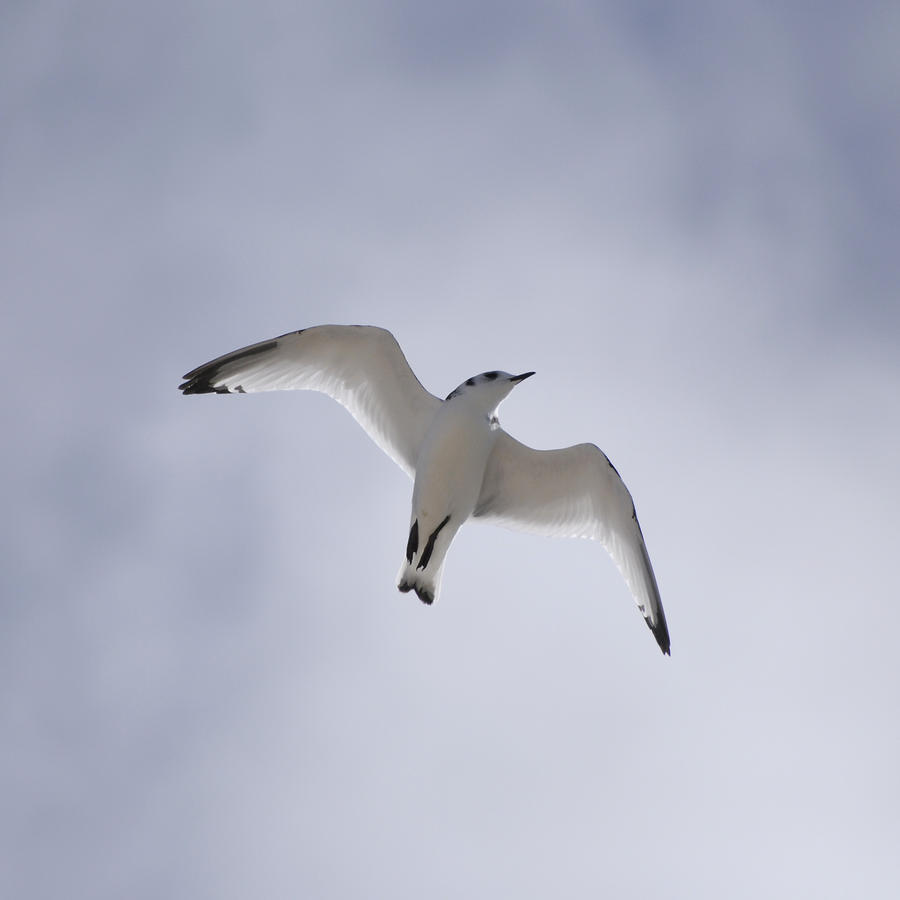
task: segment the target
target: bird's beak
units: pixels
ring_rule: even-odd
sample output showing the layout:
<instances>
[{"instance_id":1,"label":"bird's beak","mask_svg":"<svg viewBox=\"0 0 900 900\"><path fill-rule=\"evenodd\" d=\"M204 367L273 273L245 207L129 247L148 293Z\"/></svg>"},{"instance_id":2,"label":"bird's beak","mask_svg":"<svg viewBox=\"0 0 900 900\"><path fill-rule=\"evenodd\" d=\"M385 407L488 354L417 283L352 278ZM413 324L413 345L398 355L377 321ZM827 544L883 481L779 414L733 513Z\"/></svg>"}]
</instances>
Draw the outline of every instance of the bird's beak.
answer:
<instances>
[{"instance_id":1,"label":"bird's beak","mask_svg":"<svg viewBox=\"0 0 900 900\"><path fill-rule=\"evenodd\" d=\"M512 376L509 380L516 383L520 382L525 379L526 379L535 374L535 372L527 372L516 376Z\"/></svg>"}]
</instances>

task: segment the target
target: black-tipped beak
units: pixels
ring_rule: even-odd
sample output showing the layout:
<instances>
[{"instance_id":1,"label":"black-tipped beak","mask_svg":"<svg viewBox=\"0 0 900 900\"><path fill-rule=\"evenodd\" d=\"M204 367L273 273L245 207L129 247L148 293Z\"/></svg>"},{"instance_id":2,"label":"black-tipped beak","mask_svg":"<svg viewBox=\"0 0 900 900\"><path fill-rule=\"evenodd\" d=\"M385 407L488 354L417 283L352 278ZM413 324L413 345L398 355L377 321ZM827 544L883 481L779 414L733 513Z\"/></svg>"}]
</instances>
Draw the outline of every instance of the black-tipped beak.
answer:
<instances>
[{"instance_id":1,"label":"black-tipped beak","mask_svg":"<svg viewBox=\"0 0 900 900\"><path fill-rule=\"evenodd\" d=\"M508 380L518 383L526 379L535 374L535 372L527 372L519 375L513 376Z\"/></svg>"}]
</instances>

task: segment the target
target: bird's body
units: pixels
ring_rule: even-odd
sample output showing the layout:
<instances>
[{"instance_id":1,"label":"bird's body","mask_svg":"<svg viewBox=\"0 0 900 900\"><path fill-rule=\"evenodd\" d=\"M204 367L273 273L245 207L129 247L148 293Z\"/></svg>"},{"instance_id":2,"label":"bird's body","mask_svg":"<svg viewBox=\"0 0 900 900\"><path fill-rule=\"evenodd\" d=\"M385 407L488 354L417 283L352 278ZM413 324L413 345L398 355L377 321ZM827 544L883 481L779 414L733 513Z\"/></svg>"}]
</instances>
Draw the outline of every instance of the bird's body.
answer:
<instances>
[{"instance_id":1,"label":"bird's body","mask_svg":"<svg viewBox=\"0 0 900 900\"><path fill-rule=\"evenodd\" d=\"M611 463L595 445L583 444L562 450L536 451L521 444L500 428L496 409L516 384L534 373L515 376L494 370L468 379L442 401L419 384L391 333L376 327L325 325L290 333L224 355L188 373L180 389L185 393L244 393L282 389L306 389L324 392L345 406L381 448L414 479L409 531L398 583L400 591L413 591L428 605L438 599L443 561L456 533L466 520L476 517L512 527L552 535L585 537L600 540L617 563L662 651L669 654L669 635L658 589L630 495Z\"/></svg>"},{"instance_id":2,"label":"bird's body","mask_svg":"<svg viewBox=\"0 0 900 900\"><path fill-rule=\"evenodd\" d=\"M410 533L415 539L408 542L406 563L401 570L398 582L401 590L415 590L419 598L430 605L438 596L442 563L455 534L464 522L472 516L478 503L487 465L497 434L497 423L494 414L499 401L498 395L512 389L509 375L502 381L498 372L492 388L465 390L459 388L439 407L421 445L417 459L412 502Z\"/></svg>"}]
</instances>

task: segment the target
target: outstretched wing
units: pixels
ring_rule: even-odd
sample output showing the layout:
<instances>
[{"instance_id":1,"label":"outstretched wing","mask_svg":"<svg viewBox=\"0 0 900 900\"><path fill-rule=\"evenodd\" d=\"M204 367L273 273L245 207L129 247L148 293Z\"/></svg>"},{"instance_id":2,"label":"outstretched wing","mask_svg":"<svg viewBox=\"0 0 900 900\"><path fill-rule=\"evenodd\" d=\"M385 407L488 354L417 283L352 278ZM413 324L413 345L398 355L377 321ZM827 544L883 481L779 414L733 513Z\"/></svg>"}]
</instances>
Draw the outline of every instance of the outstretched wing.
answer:
<instances>
[{"instance_id":1,"label":"outstretched wing","mask_svg":"<svg viewBox=\"0 0 900 900\"><path fill-rule=\"evenodd\" d=\"M187 373L180 387L184 394L205 393L248 393L273 390L311 390L325 393L345 407L381 449L413 478L419 446L442 400L425 390L412 371L396 340L390 332L373 326L324 325L293 332L237 350L213 360Z\"/></svg>"},{"instance_id":2,"label":"outstretched wing","mask_svg":"<svg viewBox=\"0 0 900 900\"><path fill-rule=\"evenodd\" d=\"M474 515L512 528L552 536L582 537L597 540L605 547L625 578L638 606L664 654L671 652L666 620L657 585L630 494L617 472L604 453L592 444L581 444L564 449L542 451L529 448L500 429L486 469L480 496Z\"/></svg>"}]
</instances>

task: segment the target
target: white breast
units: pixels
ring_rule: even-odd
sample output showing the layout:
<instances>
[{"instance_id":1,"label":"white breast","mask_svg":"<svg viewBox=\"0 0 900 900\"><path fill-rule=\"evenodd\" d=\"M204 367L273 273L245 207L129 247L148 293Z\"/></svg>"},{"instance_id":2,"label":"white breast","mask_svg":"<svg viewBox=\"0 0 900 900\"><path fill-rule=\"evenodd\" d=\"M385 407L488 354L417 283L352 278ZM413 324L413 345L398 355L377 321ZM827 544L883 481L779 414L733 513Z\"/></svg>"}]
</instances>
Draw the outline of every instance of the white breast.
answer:
<instances>
[{"instance_id":1,"label":"white breast","mask_svg":"<svg viewBox=\"0 0 900 900\"><path fill-rule=\"evenodd\" d=\"M422 444L417 462L412 508L414 517L418 517L423 528L436 524L449 514L457 528L473 513L479 496L486 466L496 435L485 415L460 397L445 403L436 416Z\"/></svg>"}]
</instances>

